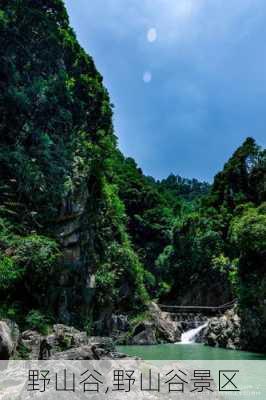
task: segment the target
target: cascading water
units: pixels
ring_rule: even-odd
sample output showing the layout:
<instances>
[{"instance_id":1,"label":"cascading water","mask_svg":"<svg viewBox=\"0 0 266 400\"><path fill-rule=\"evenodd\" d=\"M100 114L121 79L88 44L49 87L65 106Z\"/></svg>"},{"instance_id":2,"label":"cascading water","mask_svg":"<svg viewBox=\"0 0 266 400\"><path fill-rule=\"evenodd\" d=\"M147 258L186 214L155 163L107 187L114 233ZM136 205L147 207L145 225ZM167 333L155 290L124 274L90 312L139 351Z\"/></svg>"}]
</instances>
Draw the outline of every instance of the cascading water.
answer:
<instances>
[{"instance_id":1,"label":"cascading water","mask_svg":"<svg viewBox=\"0 0 266 400\"><path fill-rule=\"evenodd\" d=\"M190 330L186 332L183 333L181 337L181 344L188 344L195 343L195 341L197 336L203 329L207 327L208 323L207 321L205 324L198 327Z\"/></svg>"}]
</instances>

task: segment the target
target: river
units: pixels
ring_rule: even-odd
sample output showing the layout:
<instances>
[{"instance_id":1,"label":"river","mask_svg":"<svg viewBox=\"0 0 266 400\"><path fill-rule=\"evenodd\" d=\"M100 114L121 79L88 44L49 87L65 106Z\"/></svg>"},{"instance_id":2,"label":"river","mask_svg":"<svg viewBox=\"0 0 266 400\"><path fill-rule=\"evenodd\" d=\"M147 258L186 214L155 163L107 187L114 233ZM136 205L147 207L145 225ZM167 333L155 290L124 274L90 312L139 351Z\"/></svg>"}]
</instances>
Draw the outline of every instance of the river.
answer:
<instances>
[{"instance_id":1,"label":"river","mask_svg":"<svg viewBox=\"0 0 266 400\"><path fill-rule=\"evenodd\" d=\"M146 360L240 360L266 360L266 354L261 354L243 351L231 350L207 346L203 344L196 343L201 331L207 327L208 323L206 322L202 325L184 332L181 336L181 342L174 344L152 345L147 346L143 345L139 346L135 345L127 346L119 346L118 350L131 356L136 356Z\"/></svg>"},{"instance_id":2,"label":"river","mask_svg":"<svg viewBox=\"0 0 266 400\"><path fill-rule=\"evenodd\" d=\"M209 347L202 344L184 344L180 343L178 344L164 344L160 345L138 346L133 345L127 346L118 346L118 350L123 353L133 356L136 356L146 360L266 360L266 354L261 354L243 351L229 350L218 348Z\"/></svg>"},{"instance_id":3,"label":"river","mask_svg":"<svg viewBox=\"0 0 266 400\"><path fill-rule=\"evenodd\" d=\"M193 369L193 364L196 369L205 370L211 370L211 375L215 378L216 387L220 389L220 376L221 372L232 373L239 374L238 386L234 385L228 392L231 394L232 389L238 388L233 394L239 393L238 397L232 396L226 398L229 400L233 399L235 400L240 399L250 400L251 396L259 400L265 400L266 396L265 367L266 354L261 354L243 351L230 350L208 346L196 342L201 332L207 326L207 322L205 324L185 332L181 335L181 342L176 344L148 345L136 346L137 345L126 346L119 346L117 351L146 360L159 360L150 362L162 362L161 368L166 364L162 360L176 360Z\"/></svg>"}]
</instances>

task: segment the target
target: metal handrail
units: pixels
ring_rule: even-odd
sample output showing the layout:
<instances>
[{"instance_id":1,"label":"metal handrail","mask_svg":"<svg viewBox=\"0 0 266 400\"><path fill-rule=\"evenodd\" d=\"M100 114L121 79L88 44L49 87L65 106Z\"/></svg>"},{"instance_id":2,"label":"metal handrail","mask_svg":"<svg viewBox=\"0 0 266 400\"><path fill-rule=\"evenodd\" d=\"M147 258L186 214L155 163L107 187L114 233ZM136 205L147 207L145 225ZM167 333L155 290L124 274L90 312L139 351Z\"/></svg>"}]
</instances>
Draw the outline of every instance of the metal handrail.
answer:
<instances>
[{"instance_id":1,"label":"metal handrail","mask_svg":"<svg viewBox=\"0 0 266 400\"><path fill-rule=\"evenodd\" d=\"M235 304L237 303L237 299L234 299L234 300L219 306L181 306L183 305L178 306L172 305L168 305L158 304L159 307L162 308L176 309L183 310L208 310L217 311L226 309L231 307Z\"/></svg>"}]
</instances>

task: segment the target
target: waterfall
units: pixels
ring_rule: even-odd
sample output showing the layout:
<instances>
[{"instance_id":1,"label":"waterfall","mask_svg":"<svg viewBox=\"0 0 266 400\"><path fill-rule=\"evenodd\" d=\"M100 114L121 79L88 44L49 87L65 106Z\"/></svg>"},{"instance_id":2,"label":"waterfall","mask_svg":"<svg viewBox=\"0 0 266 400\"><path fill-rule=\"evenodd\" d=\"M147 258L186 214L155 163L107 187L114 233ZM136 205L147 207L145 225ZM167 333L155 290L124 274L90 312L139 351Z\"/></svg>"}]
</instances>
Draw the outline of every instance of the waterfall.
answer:
<instances>
[{"instance_id":1,"label":"waterfall","mask_svg":"<svg viewBox=\"0 0 266 400\"><path fill-rule=\"evenodd\" d=\"M205 323L205 324L198 327L190 330L186 332L183 333L181 337L181 343L184 344L188 344L195 343L196 338L199 333L205 328L208 326L208 322Z\"/></svg>"}]
</instances>

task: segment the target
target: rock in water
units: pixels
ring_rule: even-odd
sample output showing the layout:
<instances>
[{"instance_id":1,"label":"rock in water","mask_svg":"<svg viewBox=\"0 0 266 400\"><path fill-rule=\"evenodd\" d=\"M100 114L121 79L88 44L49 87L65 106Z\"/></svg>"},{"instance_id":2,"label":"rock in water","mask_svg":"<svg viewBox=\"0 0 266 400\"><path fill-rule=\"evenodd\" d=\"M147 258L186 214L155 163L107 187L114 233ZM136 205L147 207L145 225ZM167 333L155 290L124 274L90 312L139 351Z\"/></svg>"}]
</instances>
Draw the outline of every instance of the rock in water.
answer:
<instances>
[{"instance_id":1,"label":"rock in water","mask_svg":"<svg viewBox=\"0 0 266 400\"><path fill-rule=\"evenodd\" d=\"M149 306L149 311L146 319L136 325L133 332L132 338L130 344L143 345L163 343L174 343L180 341L182 330L180 323L171 320L165 317L165 313L161 312L159 306L155 303L151 303Z\"/></svg>"}]
</instances>

